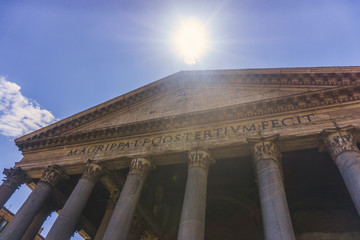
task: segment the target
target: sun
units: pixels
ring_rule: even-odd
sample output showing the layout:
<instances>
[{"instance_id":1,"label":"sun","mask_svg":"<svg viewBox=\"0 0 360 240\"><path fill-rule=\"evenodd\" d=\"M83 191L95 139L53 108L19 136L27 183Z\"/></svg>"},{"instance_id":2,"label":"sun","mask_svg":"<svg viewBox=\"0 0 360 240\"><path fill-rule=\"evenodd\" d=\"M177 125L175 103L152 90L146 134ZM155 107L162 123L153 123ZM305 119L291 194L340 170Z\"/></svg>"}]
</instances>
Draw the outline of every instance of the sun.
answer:
<instances>
[{"instance_id":1,"label":"sun","mask_svg":"<svg viewBox=\"0 0 360 240\"><path fill-rule=\"evenodd\" d=\"M182 21L174 35L174 39L173 40L175 47L177 51L184 60L185 63L190 65L195 64L208 48L208 39L205 25L200 21L194 18L189 18Z\"/></svg>"}]
</instances>

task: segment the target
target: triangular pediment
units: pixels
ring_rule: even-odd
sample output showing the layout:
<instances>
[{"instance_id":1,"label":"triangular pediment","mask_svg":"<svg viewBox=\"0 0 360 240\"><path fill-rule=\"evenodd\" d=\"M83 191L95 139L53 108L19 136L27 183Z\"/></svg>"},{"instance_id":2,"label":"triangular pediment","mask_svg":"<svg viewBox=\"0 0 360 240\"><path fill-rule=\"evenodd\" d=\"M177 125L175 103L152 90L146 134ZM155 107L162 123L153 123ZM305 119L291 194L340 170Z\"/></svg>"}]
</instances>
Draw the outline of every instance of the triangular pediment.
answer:
<instances>
[{"instance_id":1,"label":"triangular pediment","mask_svg":"<svg viewBox=\"0 0 360 240\"><path fill-rule=\"evenodd\" d=\"M248 104L294 96L299 96L314 92L342 87L359 85L360 81L360 67L330 67L326 68L301 68L267 69L231 70L187 71L177 73L99 105L17 139L16 143L21 148L25 142L32 142L85 132L125 125L132 123L151 121L158 119L171 118L182 115L197 113L240 105Z\"/></svg>"},{"instance_id":2,"label":"triangular pediment","mask_svg":"<svg viewBox=\"0 0 360 240\"><path fill-rule=\"evenodd\" d=\"M199 84L195 85L191 85L180 88L155 97L135 106L123 110L102 119L69 132L69 134L80 132L84 132L118 126L135 122L142 122L162 118L172 117L174 116L199 112L236 105L277 98L286 96L290 96L310 91L309 90L307 87L291 87L287 86L283 87L276 86L252 86L230 85L214 85ZM314 87L310 90L315 91L322 88Z\"/></svg>"}]
</instances>

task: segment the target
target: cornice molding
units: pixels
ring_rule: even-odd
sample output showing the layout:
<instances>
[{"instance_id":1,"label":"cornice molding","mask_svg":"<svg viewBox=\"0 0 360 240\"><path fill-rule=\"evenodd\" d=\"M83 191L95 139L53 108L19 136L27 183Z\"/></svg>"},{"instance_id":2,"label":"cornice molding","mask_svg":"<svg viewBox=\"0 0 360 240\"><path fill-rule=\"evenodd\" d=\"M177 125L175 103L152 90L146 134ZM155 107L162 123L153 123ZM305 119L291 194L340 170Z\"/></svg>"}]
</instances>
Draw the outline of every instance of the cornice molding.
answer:
<instances>
[{"instance_id":1,"label":"cornice molding","mask_svg":"<svg viewBox=\"0 0 360 240\"><path fill-rule=\"evenodd\" d=\"M316 67L314 68L292 68L258 69L226 70L192 71L183 71L169 76L133 91L89 109L53 124L16 139L15 141L18 146L22 146L24 142L31 142L53 138L57 138L64 135L73 135L72 131L81 127L87 124L92 123L118 112L126 110L150 99L182 87L197 84L212 84L231 85L254 86L291 86L295 87L314 86L327 88L332 87L360 85L360 67Z\"/></svg>"},{"instance_id":2,"label":"cornice molding","mask_svg":"<svg viewBox=\"0 0 360 240\"><path fill-rule=\"evenodd\" d=\"M242 120L250 118L309 109L313 109L342 104L347 104L360 101L360 86L347 86L312 92L271 99L225 107L198 112L167 117L165 118L153 119L141 122L136 122L108 128L76 133L63 136L44 137L40 139L37 138L16 143L20 150L24 152L49 148L59 147L69 145L88 143L98 141L107 140L152 133L157 133L165 131L185 129L191 127L217 123L236 120Z\"/></svg>"}]
</instances>

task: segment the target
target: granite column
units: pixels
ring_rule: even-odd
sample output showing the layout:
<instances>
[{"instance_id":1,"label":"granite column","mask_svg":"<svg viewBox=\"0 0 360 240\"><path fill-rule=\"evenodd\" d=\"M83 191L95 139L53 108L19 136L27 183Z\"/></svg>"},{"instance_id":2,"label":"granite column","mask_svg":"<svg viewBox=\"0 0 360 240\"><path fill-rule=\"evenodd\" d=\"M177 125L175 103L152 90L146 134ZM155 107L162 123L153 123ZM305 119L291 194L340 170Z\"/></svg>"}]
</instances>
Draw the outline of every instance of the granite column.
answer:
<instances>
[{"instance_id":1,"label":"granite column","mask_svg":"<svg viewBox=\"0 0 360 240\"><path fill-rule=\"evenodd\" d=\"M41 227L47 218L51 213L53 210L53 209L49 203L45 203L41 208L39 212L34 218L24 234L21 239L22 240L34 240Z\"/></svg>"},{"instance_id":2,"label":"granite column","mask_svg":"<svg viewBox=\"0 0 360 240\"><path fill-rule=\"evenodd\" d=\"M152 167L152 165L149 159L142 157L131 159L130 170L123 188L105 233L103 239L104 240L126 240L128 236L131 224L133 218L137 203L139 199L142 189L145 180Z\"/></svg>"},{"instance_id":3,"label":"granite column","mask_svg":"<svg viewBox=\"0 0 360 240\"><path fill-rule=\"evenodd\" d=\"M24 183L29 181L29 180L25 172L20 169L22 168L12 168L8 169L4 169L3 173L4 173L6 177L0 187L0 210L8 200L19 186Z\"/></svg>"},{"instance_id":4,"label":"granite column","mask_svg":"<svg viewBox=\"0 0 360 240\"><path fill-rule=\"evenodd\" d=\"M64 173L60 167L56 166L49 166L44 172L38 183L25 202L15 215L4 230L0 235L0 239L5 240L20 240L36 215L49 197L51 191L58 182L64 177Z\"/></svg>"},{"instance_id":5,"label":"granite column","mask_svg":"<svg viewBox=\"0 0 360 240\"><path fill-rule=\"evenodd\" d=\"M325 145L327 149L330 153L334 162L337 166L347 187L356 208L359 215L360 215L360 152L356 144L355 132L356 128L352 126L348 126L343 128L327 129L322 132L322 138Z\"/></svg>"},{"instance_id":6,"label":"granite column","mask_svg":"<svg viewBox=\"0 0 360 240\"><path fill-rule=\"evenodd\" d=\"M94 240L101 240L104 234L112 215L117 201L119 197L119 193L115 192L111 194L108 200L108 203L106 207L105 213L103 217L100 225L95 236Z\"/></svg>"},{"instance_id":7,"label":"granite column","mask_svg":"<svg viewBox=\"0 0 360 240\"><path fill-rule=\"evenodd\" d=\"M248 138L248 141L251 145L252 154L256 171L259 192L264 230L265 240L295 240L295 237L287 202L283 182L283 175L280 161L281 159L281 155L277 143L278 135L262 138Z\"/></svg>"},{"instance_id":8,"label":"granite column","mask_svg":"<svg viewBox=\"0 0 360 240\"><path fill-rule=\"evenodd\" d=\"M212 160L208 151L203 149L194 149L188 153L189 160L188 167L188 174L183 205L180 222L178 236L178 240L200 240L204 239L206 206L207 179L209 167L212 162Z\"/></svg>"},{"instance_id":9,"label":"granite column","mask_svg":"<svg viewBox=\"0 0 360 240\"><path fill-rule=\"evenodd\" d=\"M55 222L47 235L46 240L59 240L70 239L74 231L79 218L95 185L96 181L100 178L103 172L100 165L99 165L93 161L88 161L83 174L82 175L75 188L66 202Z\"/></svg>"}]
</instances>

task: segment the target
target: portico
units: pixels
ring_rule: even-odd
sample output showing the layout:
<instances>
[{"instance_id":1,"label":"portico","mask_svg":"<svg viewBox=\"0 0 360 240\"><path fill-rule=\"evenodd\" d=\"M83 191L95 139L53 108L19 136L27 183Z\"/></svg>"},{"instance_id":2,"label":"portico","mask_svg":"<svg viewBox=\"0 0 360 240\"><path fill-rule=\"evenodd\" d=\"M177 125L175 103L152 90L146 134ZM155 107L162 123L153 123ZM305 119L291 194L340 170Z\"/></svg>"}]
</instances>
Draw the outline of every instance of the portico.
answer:
<instances>
[{"instance_id":1,"label":"portico","mask_svg":"<svg viewBox=\"0 0 360 240\"><path fill-rule=\"evenodd\" d=\"M266 69L183 72L163 79L15 140L25 157L8 172L6 179L0 188L0 203L6 202L19 185L25 183L35 189L13 220L0 235L1 239L21 239L25 232L48 199L60 209L60 213L46 239L69 239L75 230L80 231L85 238L106 239L268 239L306 239L326 233L332 233L328 239L336 239L338 233L347 233L350 240L360 239L360 232L356 227L360 222L359 210L360 206L360 154L357 145L357 135L360 124L360 67L337 67L331 68ZM343 220L346 224L331 222L331 218ZM45 207L43 218L51 212ZM307 222L319 219L312 227Z\"/></svg>"}]
</instances>

